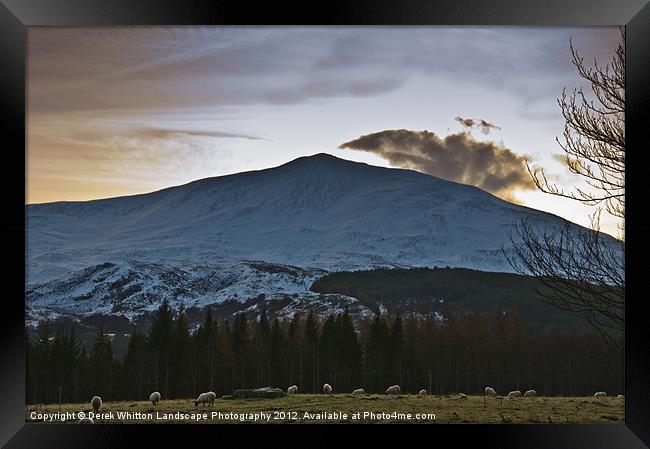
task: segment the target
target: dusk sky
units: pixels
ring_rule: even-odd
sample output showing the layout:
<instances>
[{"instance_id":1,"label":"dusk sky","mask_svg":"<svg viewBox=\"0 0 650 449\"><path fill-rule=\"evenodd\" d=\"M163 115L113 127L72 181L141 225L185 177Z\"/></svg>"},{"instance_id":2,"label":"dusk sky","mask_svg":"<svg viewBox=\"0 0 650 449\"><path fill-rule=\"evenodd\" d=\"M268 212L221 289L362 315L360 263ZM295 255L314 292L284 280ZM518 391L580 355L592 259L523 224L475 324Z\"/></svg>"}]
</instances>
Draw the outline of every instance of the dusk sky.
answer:
<instances>
[{"instance_id":1,"label":"dusk sky","mask_svg":"<svg viewBox=\"0 0 650 449\"><path fill-rule=\"evenodd\" d=\"M117 28L30 28L28 34L28 106L27 203L67 200L84 200L148 192L198 179L275 166L302 156L325 152L346 159L384 166L410 168L455 181L475 185L505 199L550 212L587 226L592 208L535 191L523 161L545 168L553 181L566 188L583 184L564 167L558 156L563 153L554 139L562 134L564 121L556 101L564 88L580 87L581 81L570 61L569 38L587 61L609 62L620 37L619 28L428 27L125 27ZM616 236L618 219L602 214L602 230Z\"/></svg>"}]
</instances>

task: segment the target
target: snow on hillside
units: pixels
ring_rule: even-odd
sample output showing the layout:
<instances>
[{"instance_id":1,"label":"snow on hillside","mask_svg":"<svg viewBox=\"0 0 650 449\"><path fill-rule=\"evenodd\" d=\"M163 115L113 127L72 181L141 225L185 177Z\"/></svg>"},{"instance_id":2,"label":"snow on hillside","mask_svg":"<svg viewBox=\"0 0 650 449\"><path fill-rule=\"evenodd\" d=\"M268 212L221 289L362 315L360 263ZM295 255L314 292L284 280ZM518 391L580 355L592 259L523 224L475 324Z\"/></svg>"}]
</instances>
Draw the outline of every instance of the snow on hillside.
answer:
<instances>
[{"instance_id":1,"label":"snow on hillside","mask_svg":"<svg viewBox=\"0 0 650 449\"><path fill-rule=\"evenodd\" d=\"M260 298L260 286L264 286L263 299L269 301L288 298L297 299L306 295L313 297L318 295L308 291L313 281L324 274L324 270L275 265L254 261L245 261L230 265L175 265L147 262L128 261L119 264L107 263L91 266L58 280L54 280L30 286L26 292L27 310L33 320L44 317L48 314L57 316L63 314L78 317L86 315L90 312L94 314L118 314L130 317L142 312L155 310L163 297L169 299L173 307L200 307L229 300L243 301L252 298Z\"/></svg>"},{"instance_id":2,"label":"snow on hillside","mask_svg":"<svg viewBox=\"0 0 650 449\"><path fill-rule=\"evenodd\" d=\"M513 224L524 218L539 228L563 226L566 222L559 217L503 201L479 189L408 170L381 168L320 154L299 159L275 168L205 179L147 194L83 202L60 202L27 206L27 307L33 314L43 310L79 316L95 313L120 313L128 315L155 308L163 296L186 305L205 305L233 299L242 301L260 295L296 294L304 299L314 296L308 290L312 281L328 271L364 269L373 267L452 266L491 271L511 271L500 247L509 245L508 233ZM248 261L262 261L257 268Z\"/></svg>"}]
</instances>

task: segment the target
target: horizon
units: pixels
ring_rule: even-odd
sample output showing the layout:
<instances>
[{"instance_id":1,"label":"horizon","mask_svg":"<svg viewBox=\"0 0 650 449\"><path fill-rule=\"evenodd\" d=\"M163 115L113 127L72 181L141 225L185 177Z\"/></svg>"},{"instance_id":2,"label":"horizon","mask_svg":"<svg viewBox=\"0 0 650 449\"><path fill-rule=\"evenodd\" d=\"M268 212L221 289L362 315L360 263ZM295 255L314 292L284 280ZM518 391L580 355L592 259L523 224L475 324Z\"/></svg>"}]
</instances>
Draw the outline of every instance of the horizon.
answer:
<instances>
[{"instance_id":1,"label":"horizon","mask_svg":"<svg viewBox=\"0 0 650 449\"><path fill-rule=\"evenodd\" d=\"M570 90L584 85L570 62L569 38L585 59L607 64L620 38L617 27L545 28L525 27L273 27L31 28L28 32L28 129L26 205L66 201L87 201L149 193L199 180L273 167L319 153L382 167L409 169L454 182L475 186L504 200L550 213L586 227L595 208L536 191L524 164L544 168L561 188L584 187L579 178L569 173L554 138L562 134L563 118L555 102L564 87ZM603 212L601 230L615 236L622 221Z\"/></svg>"},{"instance_id":2,"label":"horizon","mask_svg":"<svg viewBox=\"0 0 650 449\"><path fill-rule=\"evenodd\" d=\"M460 183L456 181L446 179L426 173L407 168L378 165L370 163L357 161L352 159L348 159L326 152L320 152L308 155L300 156L293 159L272 166L249 170L194 179L181 184L172 185L153 190L124 195L94 198L83 200L58 200L46 202L34 203L26 203L27 206L32 205L60 203L85 202L98 201L151 194L169 189L181 187L205 180L216 179L244 174L253 173L277 169L295 162L302 159L308 159L323 156L327 156L342 161L378 168L415 172L430 177L448 182L471 187L476 187L471 185ZM486 193L491 193L484 190L478 188Z\"/></svg>"}]
</instances>

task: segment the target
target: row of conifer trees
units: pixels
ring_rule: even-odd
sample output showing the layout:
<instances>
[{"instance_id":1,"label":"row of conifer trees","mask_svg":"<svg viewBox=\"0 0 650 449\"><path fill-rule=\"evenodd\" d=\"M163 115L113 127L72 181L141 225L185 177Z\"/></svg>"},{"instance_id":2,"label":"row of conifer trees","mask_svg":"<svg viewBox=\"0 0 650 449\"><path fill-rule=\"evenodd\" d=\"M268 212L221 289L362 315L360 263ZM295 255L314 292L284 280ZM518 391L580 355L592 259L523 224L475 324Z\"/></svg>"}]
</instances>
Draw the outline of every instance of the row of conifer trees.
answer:
<instances>
[{"instance_id":1,"label":"row of conifer trees","mask_svg":"<svg viewBox=\"0 0 650 449\"><path fill-rule=\"evenodd\" d=\"M203 391L213 390L218 394L230 394L234 389L273 386L284 388L295 383L301 392L318 392L326 381L333 386L335 392L346 393L361 387L368 392L383 392L388 385L399 384L404 392L414 393L423 388L437 395L455 392L478 393L489 384L502 394L514 389L535 389L543 395L588 395L597 390L622 392L623 361L620 355L613 354L600 347L598 338L590 333L554 330L527 332L517 312L472 313L459 315L448 309L441 315L416 316L384 315L379 313L353 321L347 310L321 318L313 312L304 315L296 314L289 319L270 318L264 310L258 314L241 313L229 319L215 319L208 308L201 325L191 330L183 310L174 311L166 300L155 313L148 332L131 334L125 356L119 359L114 356L110 335L99 329L90 348L84 346L72 327L52 333L50 322L40 323L36 337L27 338L27 403L85 402L95 394L109 401L146 399L151 391L159 390L164 398L191 398Z\"/></svg>"}]
</instances>

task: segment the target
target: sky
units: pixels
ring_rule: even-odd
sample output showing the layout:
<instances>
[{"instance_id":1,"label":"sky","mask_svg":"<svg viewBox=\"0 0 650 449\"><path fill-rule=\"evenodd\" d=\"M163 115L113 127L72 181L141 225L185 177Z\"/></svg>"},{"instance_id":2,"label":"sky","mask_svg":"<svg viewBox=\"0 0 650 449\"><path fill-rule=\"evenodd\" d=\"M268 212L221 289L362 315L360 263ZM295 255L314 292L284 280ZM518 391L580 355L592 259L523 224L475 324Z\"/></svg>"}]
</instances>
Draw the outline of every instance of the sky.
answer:
<instances>
[{"instance_id":1,"label":"sky","mask_svg":"<svg viewBox=\"0 0 650 449\"><path fill-rule=\"evenodd\" d=\"M302 156L324 152L346 159L382 166L414 169L442 178L474 185L507 200L546 211L587 226L594 208L539 192L532 183L525 164L543 168L555 184L566 189L585 185L557 157L563 153L555 139L562 135L564 123L557 101L565 86L570 91L584 84L571 63L569 39L586 61L609 62L620 39L619 28L495 27L208 27L28 28L28 128L26 190L28 203L95 199L148 192L202 178L276 166ZM601 217L601 230L617 236L619 220L604 213Z\"/></svg>"}]
</instances>

